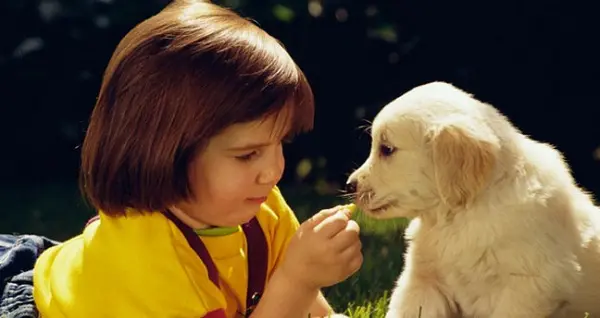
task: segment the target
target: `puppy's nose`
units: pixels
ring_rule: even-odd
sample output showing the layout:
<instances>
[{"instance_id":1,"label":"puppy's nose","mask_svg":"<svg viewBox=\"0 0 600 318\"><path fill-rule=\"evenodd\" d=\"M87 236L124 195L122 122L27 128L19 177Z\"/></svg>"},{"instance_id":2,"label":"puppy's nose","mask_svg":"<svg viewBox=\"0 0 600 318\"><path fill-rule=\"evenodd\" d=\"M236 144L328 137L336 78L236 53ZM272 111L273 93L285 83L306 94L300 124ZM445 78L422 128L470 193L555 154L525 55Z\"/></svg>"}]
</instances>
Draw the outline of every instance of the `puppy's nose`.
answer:
<instances>
[{"instance_id":1,"label":"puppy's nose","mask_svg":"<svg viewBox=\"0 0 600 318\"><path fill-rule=\"evenodd\" d=\"M350 181L349 180L346 184L345 189L347 193L355 193L357 190L357 182L354 180Z\"/></svg>"}]
</instances>

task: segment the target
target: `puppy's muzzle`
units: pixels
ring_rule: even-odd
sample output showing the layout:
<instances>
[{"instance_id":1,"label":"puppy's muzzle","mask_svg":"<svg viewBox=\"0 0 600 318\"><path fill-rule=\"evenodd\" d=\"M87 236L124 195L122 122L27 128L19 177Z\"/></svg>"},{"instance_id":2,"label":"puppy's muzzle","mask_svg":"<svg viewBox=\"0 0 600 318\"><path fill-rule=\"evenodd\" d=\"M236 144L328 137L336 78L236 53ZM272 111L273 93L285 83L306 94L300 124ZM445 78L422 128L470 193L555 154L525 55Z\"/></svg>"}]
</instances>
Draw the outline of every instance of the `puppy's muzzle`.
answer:
<instances>
[{"instance_id":1,"label":"puppy's muzzle","mask_svg":"<svg viewBox=\"0 0 600 318\"><path fill-rule=\"evenodd\" d=\"M345 188L345 189L348 194L355 194L357 190L357 181L355 180L350 180L346 183Z\"/></svg>"}]
</instances>

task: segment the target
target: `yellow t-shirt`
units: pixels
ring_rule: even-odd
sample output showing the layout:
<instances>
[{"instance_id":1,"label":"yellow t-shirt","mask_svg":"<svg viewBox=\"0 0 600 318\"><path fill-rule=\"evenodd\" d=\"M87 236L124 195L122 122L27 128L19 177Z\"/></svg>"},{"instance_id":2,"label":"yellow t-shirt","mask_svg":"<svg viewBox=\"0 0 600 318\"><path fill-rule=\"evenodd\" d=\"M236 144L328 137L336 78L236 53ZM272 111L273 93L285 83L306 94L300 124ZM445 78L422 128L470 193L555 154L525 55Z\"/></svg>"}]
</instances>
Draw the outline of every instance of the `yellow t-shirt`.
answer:
<instances>
[{"instance_id":1,"label":"yellow t-shirt","mask_svg":"<svg viewBox=\"0 0 600 318\"><path fill-rule=\"evenodd\" d=\"M160 213L139 213L128 211L125 217L108 217L100 212L100 221L93 222L79 235L44 252L37 261L34 270L34 298L42 318L105 317L220 317L240 317L245 310L248 269L246 261L246 239L242 230L223 236L200 236L219 272L220 286L215 285L209 280L207 270L176 225ZM269 252L267 281L278 265L290 239L299 226L297 219L277 188L274 188L256 216L265 235Z\"/></svg>"}]
</instances>

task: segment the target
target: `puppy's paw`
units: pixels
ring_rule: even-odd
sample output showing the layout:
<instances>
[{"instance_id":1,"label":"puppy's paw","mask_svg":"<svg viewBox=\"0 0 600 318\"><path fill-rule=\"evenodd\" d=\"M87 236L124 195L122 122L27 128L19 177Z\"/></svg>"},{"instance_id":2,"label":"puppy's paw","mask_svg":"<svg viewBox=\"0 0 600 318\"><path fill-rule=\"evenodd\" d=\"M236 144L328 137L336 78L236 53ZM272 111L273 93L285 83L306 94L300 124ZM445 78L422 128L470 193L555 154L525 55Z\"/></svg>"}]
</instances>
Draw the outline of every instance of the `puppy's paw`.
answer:
<instances>
[{"instance_id":1,"label":"puppy's paw","mask_svg":"<svg viewBox=\"0 0 600 318\"><path fill-rule=\"evenodd\" d=\"M425 308L421 307L416 309L405 309L401 310L397 309L391 309L386 313L385 318L451 318L455 316L453 314L445 310L439 310L439 308Z\"/></svg>"},{"instance_id":2,"label":"puppy's paw","mask_svg":"<svg viewBox=\"0 0 600 318\"><path fill-rule=\"evenodd\" d=\"M432 287L421 287L417 289L409 289L397 288L393 293L390 300L390 304L387 312L385 318L450 318L455 317L456 310L455 306L451 305L446 298L436 289Z\"/></svg>"}]
</instances>

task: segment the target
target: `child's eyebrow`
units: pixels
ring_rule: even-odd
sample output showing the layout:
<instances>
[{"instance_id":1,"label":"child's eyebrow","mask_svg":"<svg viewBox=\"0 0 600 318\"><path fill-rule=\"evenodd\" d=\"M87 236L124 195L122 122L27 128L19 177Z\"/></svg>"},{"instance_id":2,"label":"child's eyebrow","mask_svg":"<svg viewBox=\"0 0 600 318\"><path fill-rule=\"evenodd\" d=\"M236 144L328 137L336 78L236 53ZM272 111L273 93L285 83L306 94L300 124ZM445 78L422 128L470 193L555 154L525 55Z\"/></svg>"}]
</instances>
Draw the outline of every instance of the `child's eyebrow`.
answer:
<instances>
[{"instance_id":1,"label":"child's eyebrow","mask_svg":"<svg viewBox=\"0 0 600 318\"><path fill-rule=\"evenodd\" d=\"M245 145L232 147L227 149L227 150L232 151L243 151L256 149L266 147L274 143L270 142L262 142L260 143L250 143Z\"/></svg>"}]
</instances>

